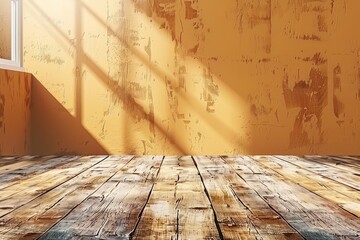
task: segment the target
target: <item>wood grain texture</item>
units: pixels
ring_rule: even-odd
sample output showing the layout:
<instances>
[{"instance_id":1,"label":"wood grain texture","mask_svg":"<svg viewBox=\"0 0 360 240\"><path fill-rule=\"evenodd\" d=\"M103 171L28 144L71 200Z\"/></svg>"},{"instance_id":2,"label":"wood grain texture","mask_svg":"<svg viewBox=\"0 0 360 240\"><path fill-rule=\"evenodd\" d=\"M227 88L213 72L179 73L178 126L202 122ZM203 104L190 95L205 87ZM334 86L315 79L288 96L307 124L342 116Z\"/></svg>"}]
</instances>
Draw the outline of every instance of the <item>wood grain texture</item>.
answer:
<instances>
[{"instance_id":1,"label":"wood grain texture","mask_svg":"<svg viewBox=\"0 0 360 240\"><path fill-rule=\"evenodd\" d=\"M0 225L0 234L7 239L34 238L39 236L59 221L80 203L105 183L117 172L125 165L127 164L132 157L126 157L122 158L116 157L112 157L106 159L93 167L81 173L63 184L60 185L52 190L10 213L0 219L0 223L7 223L4 225Z\"/></svg>"},{"instance_id":2,"label":"wood grain texture","mask_svg":"<svg viewBox=\"0 0 360 240\"><path fill-rule=\"evenodd\" d=\"M26 156L22 157L0 157L0 165L4 171L0 175L0 239L171 239L294 239L327 240L338 239L355 240L360 239L359 197L357 167L360 162L356 156L221 156L144 156L140 157L126 156L90 156L86 157L72 156Z\"/></svg>"},{"instance_id":3,"label":"wood grain texture","mask_svg":"<svg viewBox=\"0 0 360 240\"><path fill-rule=\"evenodd\" d=\"M308 169L312 169L316 165L300 159L296 157L282 157L281 159L275 158L270 156L268 157L254 157L255 160L267 168L271 169L286 178L291 180L296 183L320 196L333 202L344 209L359 217L360 217L360 193L358 190L343 184L335 180L340 173L333 172L331 168L322 168L323 173L316 174L318 173L308 170ZM308 168L304 169L298 166L308 166ZM286 161L282 159L282 158L289 159ZM357 185L356 180L352 181ZM295 162L295 165L290 163ZM360 180L359 176L357 181Z\"/></svg>"},{"instance_id":4,"label":"wood grain texture","mask_svg":"<svg viewBox=\"0 0 360 240\"><path fill-rule=\"evenodd\" d=\"M154 183L154 179L159 169L163 157L138 157L133 160L113 176L96 191L92 194L59 223L42 236L42 239L69 239L81 239L85 237L102 238L128 238L135 228L142 210L147 201L149 195Z\"/></svg>"},{"instance_id":5,"label":"wood grain texture","mask_svg":"<svg viewBox=\"0 0 360 240\"><path fill-rule=\"evenodd\" d=\"M242 178L257 191L260 196L275 210L294 228L306 239L335 239L353 237L359 237L359 233L360 219L352 214L349 213L333 203L302 187L271 169L263 166L257 161L250 157L235 157L233 158L226 158L226 162L233 167Z\"/></svg>"},{"instance_id":6,"label":"wood grain texture","mask_svg":"<svg viewBox=\"0 0 360 240\"><path fill-rule=\"evenodd\" d=\"M303 158L287 156L288 157L279 156L278 158L288 162L297 166L308 170L314 175L318 175L346 185L359 191L360 189L360 169L342 164L338 161L332 158L327 158L305 157Z\"/></svg>"},{"instance_id":7,"label":"wood grain texture","mask_svg":"<svg viewBox=\"0 0 360 240\"><path fill-rule=\"evenodd\" d=\"M231 167L226 164L224 160L218 157L194 157L203 180L209 195L223 235L225 239L255 239L268 238L273 239L277 237L283 239L301 239L301 236L293 229L253 190L249 186L243 179L239 177Z\"/></svg>"},{"instance_id":8,"label":"wood grain texture","mask_svg":"<svg viewBox=\"0 0 360 240\"><path fill-rule=\"evenodd\" d=\"M27 166L14 169L5 173L0 173L0 189L4 189L10 186L19 184L23 181L43 173L51 169L57 168L79 158L75 156L63 156L55 157L47 156L45 157L35 158L31 160L31 164L28 164ZM30 161L29 159L25 161ZM19 159L22 161L22 158ZM12 166L13 164L9 165Z\"/></svg>"},{"instance_id":9,"label":"wood grain texture","mask_svg":"<svg viewBox=\"0 0 360 240\"><path fill-rule=\"evenodd\" d=\"M30 154L30 143L31 103L31 96L32 92L31 85L31 74L23 71L13 71L4 69L4 66L1 66L0 71L0 155L21 155ZM1 11L1 20L0 33L1 31L0 49L5 45L3 41L4 36L3 27L5 25L3 11ZM0 10L4 10L3 6L0 6ZM1 5L6 1L1 1Z\"/></svg>"},{"instance_id":10,"label":"wood grain texture","mask_svg":"<svg viewBox=\"0 0 360 240\"><path fill-rule=\"evenodd\" d=\"M47 192L72 178L76 176L80 173L90 168L106 158L104 157L78 157L74 160L57 168L51 169L41 174L32 176L22 181L18 184L9 186L9 187L0 190L0 217L1 217Z\"/></svg>"},{"instance_id":11,"label":"wood grain texture","mask_svg":"<svg viewBox=\"0 0 360 240\"><path fill-rule=\"evenodd\" d=\"M344 178L343 174L349 176L353 177L355 174L355 176L359 176L360 169L360 165L356 165L358 161L353 161L348 159L332 156L334 157L326 156L303 156L302 158L308 160L315 165L318 165L318 163L333 167L333 168L342 170L340 175L338 173L336 177ZM355 183L350 183L353 184Z\"/></svg>"},{"instance_id":12,"label":"wood grain texture","mask_svg":"<svg viewBox=\"0 0 360 240\"><path fill-rule=\"evenodd\" d=\"M134 239L220 239L209 200L205 193L197 170L190 156L184 157L165 157L163 164L158 176L157 180L138 227L135 232Z\"/></svg>"}]
</instances>

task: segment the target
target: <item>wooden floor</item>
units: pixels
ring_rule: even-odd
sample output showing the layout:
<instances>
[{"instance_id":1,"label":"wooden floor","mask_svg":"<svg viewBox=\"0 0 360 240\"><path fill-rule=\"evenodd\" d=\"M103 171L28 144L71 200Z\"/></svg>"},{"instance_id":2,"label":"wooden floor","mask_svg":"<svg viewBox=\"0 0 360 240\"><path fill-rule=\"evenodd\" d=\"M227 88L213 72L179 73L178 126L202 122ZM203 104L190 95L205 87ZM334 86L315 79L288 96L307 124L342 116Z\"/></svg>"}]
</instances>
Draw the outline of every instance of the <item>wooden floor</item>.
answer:
<instances>
[{"instance_id":1,"label":"wooden floor","mask_svg":"<svg viewBox=\"0 0 360 240\"><path fill-rule=\"evenodd\" d=\"M340 157L310 156L303 157L283 156L193 157L189 156L179 157L147 156L142 157L124 156L90 156L86 157L68 156L52 156L38 157L26 156L22 157L0 157L0 239L178 239L312 239L316 240L339 239L360 239L360 161L358 157L344 156Z\"/></svg>"}]
</instances>

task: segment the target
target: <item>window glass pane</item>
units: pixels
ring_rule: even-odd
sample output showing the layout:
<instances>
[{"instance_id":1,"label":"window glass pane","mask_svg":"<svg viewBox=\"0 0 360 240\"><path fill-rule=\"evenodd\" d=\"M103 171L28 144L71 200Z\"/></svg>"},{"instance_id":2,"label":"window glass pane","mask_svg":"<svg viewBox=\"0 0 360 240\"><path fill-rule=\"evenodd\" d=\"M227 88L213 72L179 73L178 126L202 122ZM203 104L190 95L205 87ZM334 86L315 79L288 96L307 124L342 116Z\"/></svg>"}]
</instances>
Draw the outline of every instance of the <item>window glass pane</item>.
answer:
<instances>
[{"instance_id":1,"label":"window glass pane","mask_svg":"<svg viewBox=\"0 0 360 240\"><path fill-rule=\"evenodd\" d=\"M5 59L11 60L11 1L13 0L0 0L0 58Z\"/></svg>"}]
</instances>

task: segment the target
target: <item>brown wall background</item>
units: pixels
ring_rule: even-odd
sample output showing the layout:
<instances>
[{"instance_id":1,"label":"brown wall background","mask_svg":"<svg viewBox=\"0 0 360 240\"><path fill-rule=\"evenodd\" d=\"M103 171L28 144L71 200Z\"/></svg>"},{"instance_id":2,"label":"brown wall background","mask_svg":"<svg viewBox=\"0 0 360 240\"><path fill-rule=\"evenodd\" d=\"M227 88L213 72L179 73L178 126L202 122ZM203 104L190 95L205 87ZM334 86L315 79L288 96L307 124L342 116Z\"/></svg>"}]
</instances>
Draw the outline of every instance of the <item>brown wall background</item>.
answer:
<instances>
[{"instance_id":1,"label":"brown wall background","mask_svg":"<svg viewBox=\"0 0 360 240\"><path fill-rule=\"evenodd\" d=\"M0 69L0 155L21 155L28 154L30 150L30 113L31 91L31 74Z\"/></svg>"},{"instance_id":2,"label":"brown wall background","mask_svg":"<svg viewBox=\"0 0 360 240\"><path fill-rule=\"evenodd\" d=\"M38 100L45 104L47 97L53 102L44 108L33 102L32 131L32 153L87 153L140 154L360 154L360 37L358 16L360 5L359 0L317 1L295 0L231 0L227 1L209 0L204 1L194 0L67 0L26 0L24 4L24 66L36 76L35 82L45 97ZM41 128L47 121L43 119L51 119L51 128Z\"/></svg>"}]
</instances>

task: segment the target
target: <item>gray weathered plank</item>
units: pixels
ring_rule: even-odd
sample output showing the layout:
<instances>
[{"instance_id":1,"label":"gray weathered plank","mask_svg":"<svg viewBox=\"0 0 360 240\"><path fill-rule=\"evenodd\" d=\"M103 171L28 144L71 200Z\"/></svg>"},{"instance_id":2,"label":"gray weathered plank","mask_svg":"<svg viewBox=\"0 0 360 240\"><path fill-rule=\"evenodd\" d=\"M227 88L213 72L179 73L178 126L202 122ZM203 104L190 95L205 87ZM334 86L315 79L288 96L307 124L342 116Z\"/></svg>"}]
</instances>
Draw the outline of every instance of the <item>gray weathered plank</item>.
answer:
<instances>
[{"instance_id":1,"label":"gray weathered plank","mask_svg":"<svg viewBox=\"0 0 360 240\"><path fill-rule=\"evenodd\" d=\"M194 157L213 206L216 213L217 219L223 235L225 239L259 239L263 238L270 239L302 239L302 237L283 220L242 178L238 176L232 168L222 159L218 157Z\"/></svg>"},{"instance_id":2,"label":"gray weathered plank","mask_svg":"<svg viewBox=\"0 0 360 240\"><path fill-rule=\"evenodd\" d=\"M21 182L27 179L32 178L38 175L55 168L59 167L79 158L78 156L60 156L58 157L46 156L39 159L40 160L35 160L33 164L10 171L0 175L0 190L9 187L9 186L21 184Z\"/></svg>"},{"instance_id":3,"label":"gray weathered plank","mask_svg":"<svg viewBox=\"0 0 360 240\"><path fill-rule=\"evenodd\" d=\"M262 166L259 162L249 157L229 157L225 159L236 171L261 197L293 227L307 239L342 239L358 237L360 233L359 227L360 225L360 219L357 217L345 211L333 203L320 197L312 192L302 187L279 174L270 168Z\"/></svg>"},{"instance_id":4,"label":"gray weathered plank","mask_svg":"<svg viewBox=\"0 0 360 240\"><path fill-rule=\"evenodd\" d=\"M1 217L11 212L21 206L31 201L52 189L74 177L86 170L97 164L105 159L104 155L97 157L82 157L65 164L49 170L45 172L26 179L15 185L10 186L4 189L0 189L0 217Z\"/></svg>"},{"instance_id":5,"label":"gray weathered plank","mask_svg":"<svg viewBox=\"0 0 360 240\"><path fill-rule=\"evenodd\" d=\"M332 175L336 175L330 167L320 166L322 171L327 170L327 173L321 174L317 174L316 171L308 171L309 168L314 170L314 165L316 168L316 164L308 162L300 158L291 156L283 157L263 156L265 157L255 156L253 158L259 163L266 167L271 169L286 178L294 182L320 196L336 204L346 210L359 217L360 217L360 192L355 189L341 183L333 179ZM324 177L328 175L330 177Z\"/></svg>"},{"instance_id":6,"label":"gray weathered plank","mask_svg":"<svg viewBox=\"0 0 360 240\"><path fill-rule=\"evenodd\" d=\"M95 192L79 205L75 208L61 221L44 234L40 239L82 239L86 237L106 239L111 238L128 238L133 231L138 221L138 219L147 200L154 183L155 178L160 167L163 157L137 157L119 171Z\"/></svg>"},{"instance_id":7,"label":"gray weathered plank","mask_svg":"<svg viewBox=\"0 0 360 240\"><path fill-rule=\"evenodd\" d=\"M117 172L124 166L127 164L132 157L130 155L125 157L110 157L73 178L23 206L17 209L4 217L0 218L0 232L1 238L8 239L12 239L37 238L65 216L74 208L106 182Z\"/></svg>"},{"instance_id":8,"label":"gray weathered plank","mask_svg":"<svg viewBox=\"0 0 360 240\"><path fill-rule=\"evenodd\" d=\"M326 177L339 182L350 187L354 188L360 192L360 168L356 168L334 158L324 157L306 156L302 158L294 156L276 156L279 158L306 169L313 172L316 174Z\"/></svg>"}]
</instances>

